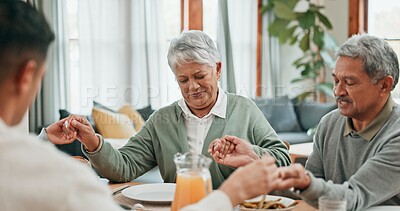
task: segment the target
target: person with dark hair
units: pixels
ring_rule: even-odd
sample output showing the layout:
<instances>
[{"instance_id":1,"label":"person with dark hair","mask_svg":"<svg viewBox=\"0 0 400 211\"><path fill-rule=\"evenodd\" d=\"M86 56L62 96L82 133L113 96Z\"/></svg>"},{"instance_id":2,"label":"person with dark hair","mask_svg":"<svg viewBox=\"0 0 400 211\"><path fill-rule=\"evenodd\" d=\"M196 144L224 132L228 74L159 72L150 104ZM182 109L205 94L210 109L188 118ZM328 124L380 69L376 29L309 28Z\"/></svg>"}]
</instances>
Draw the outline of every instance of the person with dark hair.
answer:
<instances>
[{"instance_id":1,"label":"person with dark hair","mask_svg":"<svg viewBox=\"0 0 400 211\"><path fill-rule=\"evenodd\" d=\"M96 175L90 169L57 150L53 145L35 141L36 137L22 134L13 127L20 122L39 89L46 70L45 60L49 45L55 38L53 33L43 15L35 10L32 6L22 1L14 0L0 0L0 7L0 148L0 209L8 211L17 210L123 210L113 202L109 188L100 183ZM63 135L60 127L59 135L61 140L67 141L67 137Z\"/></svg>"}]
</instances>

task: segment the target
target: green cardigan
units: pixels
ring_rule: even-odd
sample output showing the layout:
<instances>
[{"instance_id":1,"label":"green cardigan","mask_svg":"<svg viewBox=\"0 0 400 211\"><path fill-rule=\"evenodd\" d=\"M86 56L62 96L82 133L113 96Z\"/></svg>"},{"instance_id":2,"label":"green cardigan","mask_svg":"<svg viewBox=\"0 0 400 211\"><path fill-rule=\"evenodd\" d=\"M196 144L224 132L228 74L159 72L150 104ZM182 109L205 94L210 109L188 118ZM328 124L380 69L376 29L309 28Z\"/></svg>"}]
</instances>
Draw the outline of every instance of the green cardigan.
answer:
<instances>
[{"instance_id":1,"label":"green cardigan","mask_svg":"<svg viewBox=\"0 0 400 211\"><path fill-rule=\"evenodd\" d=\"M184 153L189 151L189 147L185 129L183 112L176 101L172 104L162 108L155 112L148 120L139 132L135 136L131 137L127 144L119 150L115 150L112 146L101 138L103 144L101 149L96 153L90 154L83 150L85 154L89 158L92 165L100 174L112 181L117 182L123 182L130 181L140 176L158 165L162 176L165 182L175 182L176 176L176 169L173 160L174 154L179 152ZM291 163L288 151L283 142L278 138L276 133L265 118L254 102L247 98L237 95L227 93L227 109L226 118L215 117L204 142L202 153L211 158L207 151L210 142L217 138L220 138L226 135L233 135L248 141L252 144L255 151L260 157L267 152L275 158L277 166L285 166ZM212 176L213 188L218 188L221 184L235 169L227 166L222 165L212 162L210 166L210 172Z\"/></svg>"}]
</instances>

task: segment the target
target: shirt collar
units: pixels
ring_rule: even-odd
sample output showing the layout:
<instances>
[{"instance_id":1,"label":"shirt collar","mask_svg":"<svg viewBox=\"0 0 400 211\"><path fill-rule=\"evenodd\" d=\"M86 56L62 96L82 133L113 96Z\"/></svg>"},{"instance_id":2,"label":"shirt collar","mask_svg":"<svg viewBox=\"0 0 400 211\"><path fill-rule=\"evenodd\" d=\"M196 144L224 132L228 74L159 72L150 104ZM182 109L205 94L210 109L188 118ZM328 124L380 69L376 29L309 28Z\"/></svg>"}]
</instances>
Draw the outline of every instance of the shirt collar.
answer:
<instances>
[{"instance_id":1,"label":"shirt collar","mask_svg":"<svg viewBox=\"0 0 400 211\"><path fill-rule=\"evenodd\" d=\"M217 100L215 104L212 109L211 109L209 114L202 118L205 118L212 114L221 118L226 118L227 100L227 96L223 89L219 87L218 91L218 95ZM178 102L178 104L181 108L183 112L186 117L195 117L197 118L190 110L184 100L184 98L181 98Z\"/></svg>"},{"instance_id":2,"label":"shirt collar","mask_svg":"<svg viewBox=\"0 0 400 211\"><path fill-rule=\"evenodd\" d=\"M361 131L357 132L353 130L353 128L351 118L347 117L346 120L345 128L343 136L344 135L345 136L356 133L364 139L368 141L370 141L381 128L386 121L393 109L394 103L394 102L390 95L385 105L378 115L377 116L368 126Z\"/></svg>"}]
</instances>

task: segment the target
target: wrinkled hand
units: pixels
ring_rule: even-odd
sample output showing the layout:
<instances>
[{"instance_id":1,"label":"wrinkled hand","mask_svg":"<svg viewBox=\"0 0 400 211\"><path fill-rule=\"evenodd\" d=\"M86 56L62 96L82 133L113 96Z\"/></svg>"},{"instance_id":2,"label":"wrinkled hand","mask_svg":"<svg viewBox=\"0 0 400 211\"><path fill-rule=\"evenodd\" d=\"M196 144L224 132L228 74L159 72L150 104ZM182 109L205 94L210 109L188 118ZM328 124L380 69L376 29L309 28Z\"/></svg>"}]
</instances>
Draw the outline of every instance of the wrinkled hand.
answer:
<instances>
[{"instance_id":1,"label":"wrinkled hand","mask_svg":"<svg viewBox=\"0 0 400 211\"><path fill-rule=\"evenodd\" d=\"M247 199L253 198L262 194L266 194L270 192L276 188L281 181L274 158L266 154L262 159L258 160L238 169L230 175L230 177L223 183L219 189L227 194L231 200L233 206L235 206Z\"/></svg>"},{"instance_id":2,"label":"wrinkled hand","mask_svg":"<svg viewBox=\"0 0 400 211\"><path fill-rule=\"evenodd\" d=\"M76 131L72 128L68 132L66 126L65 128L65 123L68 118L64 118L64 119L54 123L46 128L46 131L48 139L54 144L55 144L59 145L72 143L76 138Z\"/></svg>"},{"instance_id":3,"label":"wrinkled hand","mask_svg":"<svg viewBox=\"0 0 400 211\"><path fill-rule=\"evenodd\" d=\"M100 140L96 135L91 125L87 119L83 116L79 115L75 115L71 114L66 120L69 124L64 126L68 128L65 130L66 134L72 134L76 133L76 139L78 139L85 147L89 152L94 151L97 149L100 143Z\"/></svg>"},{"instance_id":4,"label":"wrinkled hand","mask_svg":"<svg viewBox=\"0 0 400 211\"><path fill-rule=\"evenodd\" d=\"M280 167L278 170L281 180L282 180L276 188L280 190L283 190L288 189L292 187L302 190L307 189L310 185L311 181L310 177L306 172L304 168L301 164L295 163L290 166L284 167Z\"/></svg>"},{"instance_id":5,"label":"wrinkled hand","mask_svg":"<svg viewBox=\"0 0 400 211\"><path fill-rule=\"evenodd\" d=\"M229 166L236 168L247 164L255 160L259 160L259 157L254 151L251 144L241 139L234 136L229 136L227 135L222 138L214 140L212 143L211 141L208 151L213 158L217 163Z\"/></svg>"},{"instance_id":6,"label":"wrinkled hand","mask_svg":"<svg viewBox=\"0 0 400 211\"><path fill-rule=\"evenodd\" d=\"M223 160L227 154L231 154L235 148L235 145L224 138L220 138L222 139L216 139L210 143L208 150L208 151L214 158L215 159Z\"/></svg>"}]
</instances>

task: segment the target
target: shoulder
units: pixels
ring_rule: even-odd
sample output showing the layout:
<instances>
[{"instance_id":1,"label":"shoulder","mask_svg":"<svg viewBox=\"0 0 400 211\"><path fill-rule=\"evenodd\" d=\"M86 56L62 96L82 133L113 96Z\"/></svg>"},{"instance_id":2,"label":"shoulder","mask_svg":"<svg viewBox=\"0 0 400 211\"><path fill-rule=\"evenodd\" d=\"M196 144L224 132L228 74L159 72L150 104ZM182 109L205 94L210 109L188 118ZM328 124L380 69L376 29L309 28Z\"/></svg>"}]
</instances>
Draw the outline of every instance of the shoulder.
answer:
<instances>
[{"instance_id":1,"label":"shoulder","mask_svg":"<svg viewBox=\"0 0 400 211\"><path fill-rule=\"evenodd\" d=\"M42 175L46 173L56 174L62 178L72 175L88 174L91 177L95 177L95 174L83 165L69 156L59 151L50 143L43 142L32 136L24 135L16 135L14 134L6 139L2 134L0 145L0 160L8 160L7 165L11 165L16 167L16 168L12 170L25 171L30 174L38 173ZM36 172L38 168L44 170L40 172ZM23 168L17 168L18 166L23 166ZM32 170L32 172L28 171Z\"/></svg>"},{"instance_id":2,"label":"shoulder","mask_svg":"<svg viewBox=\"0 0 400 211\"><path fill-rule=\"evenodd\" d=\"M256 108L256 104L250 99L244 96L239 95L231 93L226 93L227 95L227 101L228 107L244 107L255 106Z\"/></svg>"},{"instance_id":3,"label":"shoulder","mask_svg":"<svg viewBox=\"0 0 400 211\"><path fill-rule=\"evenodd\" d=\"M346 117L340 114L338 109L334 109L322 117L320 121L320 125L322 124L326 124L331 125L329 124L334 123L340 120L345 120Z\"/></svg>"},{"instance_id":4,"label":"shoulder","mask_svg":"<svg viewBox=\"0 0 400 211\"><path fill-rule=\"evenodd\" d=\"M47 206L64 204L67 209L72 209L73 204L80 206L88 205L88 203L83 202L85 198L95 195L105 198L109 193L106 186L102 185L97 177L91 169L68 156L58 151L55 147L50 144L44 143L31 136L25 135L13 135L6 139L4 135L0 135L2 141L0 141L0 163L3 163L0 167L0 183L4 190L8 190L19 189L24 191L17 196L8 196L15 199L29 197L38 200L43 200L48 199L49 203L42 206Z\"/></svg>"},{"instance_id":5,"label":"shoulder","mask_svg":"<svg viewBox=\"0 0 400 211\"><path fill-rule=\"evenodd\" d=\"M169 105L162 107L158 109L150 116L149 120L155 119L166 118L171 119L171 118L179 116L183 110L179 107L178 102L177 100Z\"/></svg>"}]
</instances>

